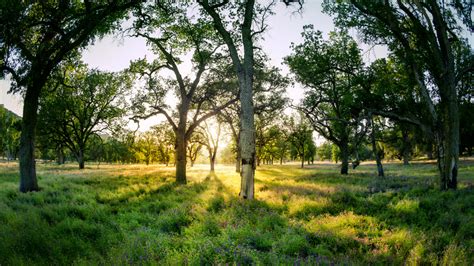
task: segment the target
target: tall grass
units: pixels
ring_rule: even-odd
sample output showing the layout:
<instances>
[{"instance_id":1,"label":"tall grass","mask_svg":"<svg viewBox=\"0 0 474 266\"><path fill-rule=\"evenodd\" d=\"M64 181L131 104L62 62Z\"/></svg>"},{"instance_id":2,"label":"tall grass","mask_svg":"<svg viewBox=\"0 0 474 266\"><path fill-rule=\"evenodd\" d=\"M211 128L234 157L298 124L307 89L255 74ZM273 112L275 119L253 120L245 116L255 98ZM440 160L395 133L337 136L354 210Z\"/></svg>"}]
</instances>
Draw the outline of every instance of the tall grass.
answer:
<instances>
[{"instance_id":1,"label":"tall grass","mask_svg":"<svg viewBox=\"0 0 474 266\"><path fill-rule=\"evenodd\" d=\"M38 170L41 192L21 194L17 190L18 181L17 164L0 164L0 265L103 264L107 265L138 264L142 265L211 264L290 264L317 265L340 264L419 264L474 265L474 168L471 160L460 164L460 190L443 192L438 191L436 166L431 164L414 164L407 167L397 164L386 164L387 178L378 178L373 165L362 165L347 176L340 176L336 165L320 164L307 169L299 169L297 165L265 166L258 169L256 180L256 201L242 201L237 198L240 179L231 166L219 166L214 175L209 175L208 166L196 166L188 170L190 183L185 186L174 185L173 168L153 165L120 165L93 167L80 171L73 166L39 165Z\"/></svg>"}]
</instances>

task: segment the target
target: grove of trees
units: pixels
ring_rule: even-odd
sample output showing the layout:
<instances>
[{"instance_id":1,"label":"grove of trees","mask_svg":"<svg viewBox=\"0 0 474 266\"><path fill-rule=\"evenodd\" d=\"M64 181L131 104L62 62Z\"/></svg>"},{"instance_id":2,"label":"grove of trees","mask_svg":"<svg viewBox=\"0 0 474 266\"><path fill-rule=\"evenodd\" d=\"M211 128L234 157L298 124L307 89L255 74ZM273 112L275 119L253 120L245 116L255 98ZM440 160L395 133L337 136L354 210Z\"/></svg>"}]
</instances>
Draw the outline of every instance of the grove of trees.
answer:
<instances>
[{"instance_id":1,"label":"grove of trees","mask_svg":"<svg viewBox=\"0 0 474 266\"><path fill-rule=\"evenodd\" d=\"M416 158L436 159L440 175L439 186L441 190L456 189L460 154L472 155L474 144L473 51L463 32L474 30L471 18L472 6L466 1L332 1L323 1L324 12L333 16L336 28L326 36L314 24L302 28L302 42L290 45L291 53L284 57L289 75L273 64L260 44L277 1L200 1L196 2L127 1L21 1L14 5L3 1L0 5L0 76L11 80L11 92L21 94L24 100L22 118L0 107L0 156L12 161L19 156L20 192L39 191L36 175L36 159L54 160L61 165L66 160L76 160L82 170L87 162L162 164L175 167L176 183L187 184L186 168L193 167L199 156L207 158L212 173L221 153L231 156L241 177L239 198L255 199L254 180L256 168L261 165L298 161L302 168L316 160L331 160L341 163L340 173L346 175L363 160L375 160L378 176L386 176L382 163L384 159L401 159L406 165ZM121 72L105 72L90 68L80 60L80 54L87 45L111 32L144 39L155 57L137 59ZM356 29L358 38L370 45L384 45L388 50L387 56L370 62L363 61L363 52L351 29ZM130 121L138 123L151 117L159 117L164 120L143 133L127 128ZM302 85L305 94L299 103L291 103L286 94L294 83ZM284 1L293 12L306 12L302 0L298 6ZM324 138L327 142L316 142L316 135ZM228 148L222 141L224 135L228 136Z\"/></svg>"}]
</instances>

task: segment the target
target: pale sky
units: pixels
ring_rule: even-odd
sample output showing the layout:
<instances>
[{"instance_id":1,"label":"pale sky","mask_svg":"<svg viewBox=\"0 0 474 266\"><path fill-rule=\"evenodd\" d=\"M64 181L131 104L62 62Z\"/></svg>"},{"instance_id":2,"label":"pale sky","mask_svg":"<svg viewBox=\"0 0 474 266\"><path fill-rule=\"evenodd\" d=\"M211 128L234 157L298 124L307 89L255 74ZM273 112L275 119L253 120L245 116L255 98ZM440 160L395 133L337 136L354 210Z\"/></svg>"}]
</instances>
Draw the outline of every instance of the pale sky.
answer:
<instances>
[{"instance_id":1,"label":"pale sky","mask_svg":"<svg viewBox=\"0 0 474 266\"><path fill-rule=\"evenodd\" d=\"M313 24L316 30L321 30L325 36L330 31L334 30L334 25L331 17L321 12L321 1L306 1L302 13L295 13L293 8L288 8L282 3L277 3L274 16L270 17L268 21L269 29L264 35L264 40L261 44L264 51L269 55L272 64L282 69L284 74L288 74L288 68L282 64L283 58L291 53L290 46L292 42L298 43L302 42L301 33L304 25ZM144 39L127 37L123 38L115 36L108 36L87 47L83 53L83 60L92 68L97 68L101 70L118 71L128 67L130 61L141 57L153 58L153 54L147 49ZM16 95L7 94L9 87L9 82L1 79L0 84L0 104L20 115L22 112L22 101L20 96ZM366 61L372 61L377 58L381 57L385 57L387 53L385 47L376 47L367 52L368 46L359 42ZM296 102L300 100L303 94L301 86L297 85L287 89L288 96ZM153 118L141 123L142 129L145 129L161 120L160 118ZM356 36L356 32L352 29L351 35ZM469 37L472 44L472 34Z\"/></svg>"}]
</instances>

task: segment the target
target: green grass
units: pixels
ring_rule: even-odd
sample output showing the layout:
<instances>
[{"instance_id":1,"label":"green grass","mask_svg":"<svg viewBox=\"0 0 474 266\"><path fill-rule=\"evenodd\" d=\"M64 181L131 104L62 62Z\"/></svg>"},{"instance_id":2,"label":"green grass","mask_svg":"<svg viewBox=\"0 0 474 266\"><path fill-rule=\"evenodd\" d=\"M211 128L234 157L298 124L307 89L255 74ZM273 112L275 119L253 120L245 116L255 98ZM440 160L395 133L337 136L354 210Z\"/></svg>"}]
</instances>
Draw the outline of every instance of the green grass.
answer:
<instances>
[{"instance_id":1,"label":"green grass","mask_svg":"<svg viewBox=\"0 0 474 266\"><path fill-rule=\"evenodd\" d=\"M185 186L175 186L172 167L135 165L92 166L82 171L76 170L76 166L37 165L41 192L23 194L17 192L18 178L17 164L0 164L0 265L92 265L100 264L111 265L136 264L142 265L261 264L287 265L370 264L415 264L474 265L474 165L472 161L462 161L460 171L460 185L457 191L438 191L436 165L417 163L405 167L398 164L385 164L387 178L376 178L374 165L362 165L347 176L340 176L335 164L319 164L307 169L299 169L297 165L259 167L256 179L256 201L242 201L237 198L240 179L231 166L219 166L214 177L208 175L207 166L197 166L188 170L190 183Z\"/></svg>"}]
</instances>

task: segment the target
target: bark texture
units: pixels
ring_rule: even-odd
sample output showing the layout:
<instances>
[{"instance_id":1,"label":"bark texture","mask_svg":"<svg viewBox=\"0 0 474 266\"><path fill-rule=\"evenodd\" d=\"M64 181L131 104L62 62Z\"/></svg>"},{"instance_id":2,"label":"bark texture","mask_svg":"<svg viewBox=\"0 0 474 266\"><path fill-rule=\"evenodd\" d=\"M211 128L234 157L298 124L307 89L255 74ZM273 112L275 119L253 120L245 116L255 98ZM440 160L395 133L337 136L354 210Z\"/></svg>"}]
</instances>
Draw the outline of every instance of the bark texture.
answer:
<instances>
[{"instance_id":1,"label":"bark texture","mask_svg":"<svg viewBox=\"0 0 474 266\"><path fill-rule=\"evenodd\" d=\"M186 123L184 120L184 124L181 120L180 123L176 132L176 146L175 150L176 166L176 182L179 184L185 184L187 183L186 176L186 162L187 164L186 157L187 144L186 133Z\"/></svg>"},{"instance_id":2,"label":"bark texture","mask_svg":"<svg viewBox=\"0 0 474 266\"><path fill-rule=\"evenodd\" d=\"M339 146L341 154L341 167L340 174L348 175L349 161L349 150L348 143L346 142L342 142L340 146Z\"/></svg>"},{"instance_id":3,"label":"bark texture","mask_svg":"<svg viewBox=\"0 0 474 266\"><path fill-rule=\"evenodd\" d=\"M20 149L19 153L20 163L20 186L19 190L22 192L38 191L39 189L37 181L36 172L34 152L35 148L35 142L37 119L38 104L40 91L42 86L33 86L27 89L24 101L23 110L22 129L20 139Z\"/></svg>"}]
</instances>

